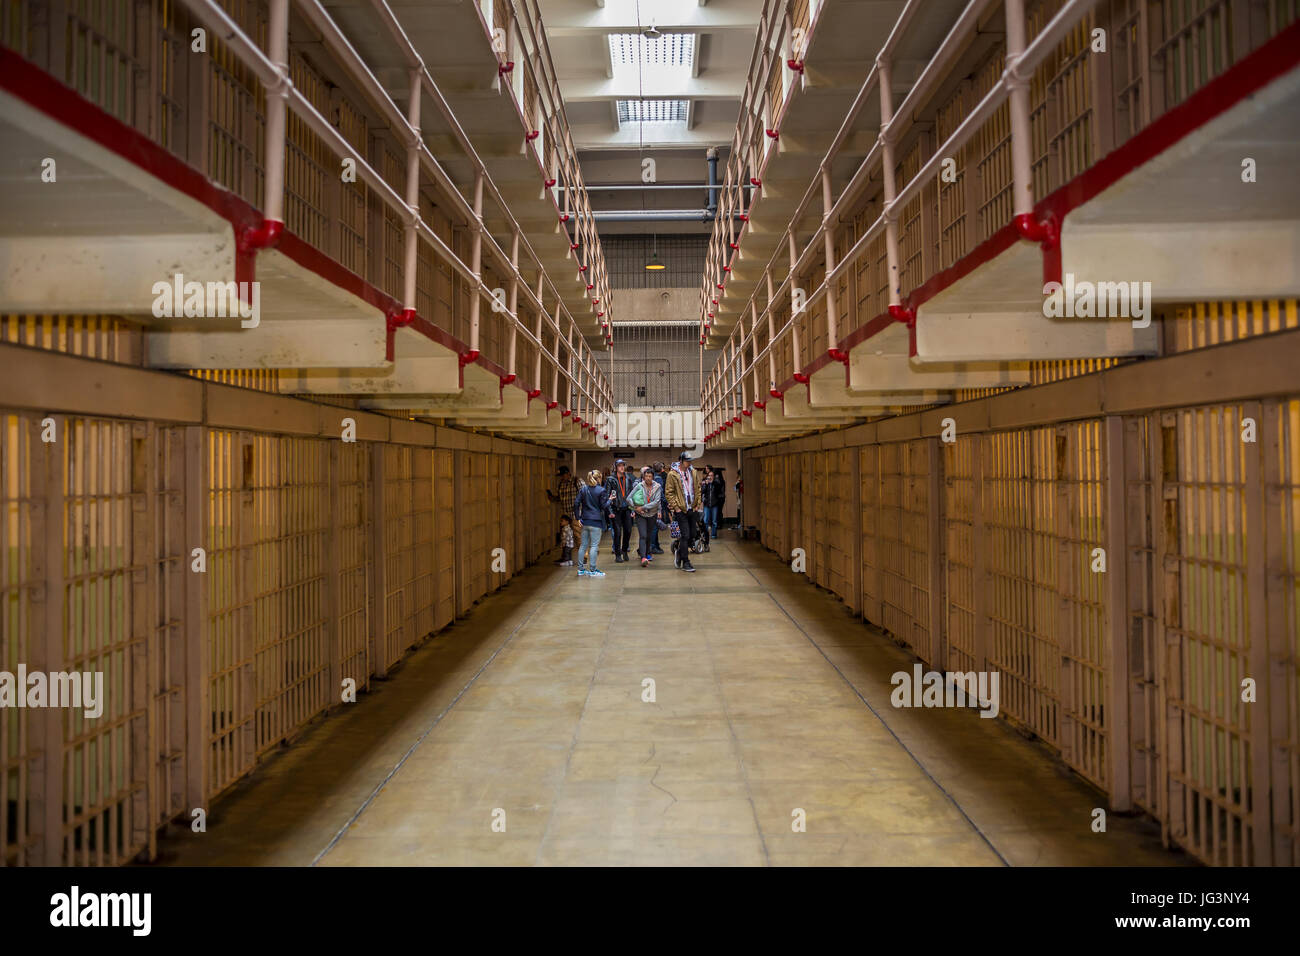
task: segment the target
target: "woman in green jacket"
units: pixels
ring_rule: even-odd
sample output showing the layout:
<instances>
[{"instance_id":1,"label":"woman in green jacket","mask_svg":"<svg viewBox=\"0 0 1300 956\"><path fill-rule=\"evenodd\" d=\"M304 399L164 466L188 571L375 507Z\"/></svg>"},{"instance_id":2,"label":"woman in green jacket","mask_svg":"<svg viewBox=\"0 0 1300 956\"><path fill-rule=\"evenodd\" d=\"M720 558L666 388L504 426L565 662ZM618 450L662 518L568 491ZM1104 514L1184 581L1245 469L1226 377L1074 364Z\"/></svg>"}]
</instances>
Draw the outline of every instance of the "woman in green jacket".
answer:
<instances>
[{"instance_id":1,"label":"woman in green jacket","mask_svg":"<svg viewBox=\"0 0 1300 956\"><path fill-rule=\"evenodd\" d=\"M638 551L642 568L647 567L652 559L651 543L657 526L658 516L662 502L662 489L654 479L653 470L647 466L642 469L640 482L635 485L628 499L635 515L639 534Z\"/></svg>"}]
</instances>

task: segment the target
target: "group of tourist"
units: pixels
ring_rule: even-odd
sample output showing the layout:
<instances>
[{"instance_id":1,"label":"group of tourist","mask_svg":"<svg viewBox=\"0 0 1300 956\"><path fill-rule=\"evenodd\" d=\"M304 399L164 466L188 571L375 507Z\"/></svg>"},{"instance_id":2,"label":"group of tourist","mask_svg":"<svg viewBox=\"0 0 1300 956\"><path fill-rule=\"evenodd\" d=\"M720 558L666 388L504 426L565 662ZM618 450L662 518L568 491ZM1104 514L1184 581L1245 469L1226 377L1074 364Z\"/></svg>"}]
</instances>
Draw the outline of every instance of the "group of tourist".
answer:
<instances>
[{"instance_id":1,"label":"group of tourist","mask_svg":"<svg viewBox=\"0 0 1300 956\"><path fill-rule=\"evenodd\" d=\"M553 502L573 507L560 518L559 541L563 550L556 566L573 567L573 548L578 545L578 576L604 577L597 567L598 547L604 531L611 531L615 563L628 562L633 526L638 532L637 554L643 569L651 565L655 556L665 553L659 545L659 532L666 530L672 534L671 550L676 568L685 572L696 571L690 559L692 541L705 534L715 539L726 498L725 480L720 469L691 467L689 454L683 452L672 466L666 468L661 460L632 471L624 459L617 459L609 472L593 469L582 483L573 476L567 466L559 466L557 492L547 494ZM736 481L738 495L743 485Z\"/></svg>"}]
</instances>

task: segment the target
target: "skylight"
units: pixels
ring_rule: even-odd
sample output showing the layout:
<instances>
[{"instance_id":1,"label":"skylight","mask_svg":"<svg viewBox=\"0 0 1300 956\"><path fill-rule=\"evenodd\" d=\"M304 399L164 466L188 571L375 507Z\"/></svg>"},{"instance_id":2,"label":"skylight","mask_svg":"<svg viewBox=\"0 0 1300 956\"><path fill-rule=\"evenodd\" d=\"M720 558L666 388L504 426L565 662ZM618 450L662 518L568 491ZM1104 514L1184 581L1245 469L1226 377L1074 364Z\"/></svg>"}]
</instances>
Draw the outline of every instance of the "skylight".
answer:
<instances>
[{"instance_id":1,"label":"skylight","mask_svg":"<svg viewBox=\"0 0 1300 956\"><path fill-rule=\"evenodd\" d=\"M608 35L610 47L611 62L617 75L620 68L641 66L645 78L649 81L651 73L664 70L674 71L685 69L689 74L694 64L696 35L692 33L665 33L652 40L639 33L617 33Z\"/></svg>"},{"instance_id":2,"label":"skylight","mask_svg":"<svg viewBox=\"0 0 1300 956\"><path fill-rule=\"evenodd\" d=\"M684 128L689 112L689 100L680 98L690 89L696 54L696 33L672 32L648 39L643 33L614 33L608 35L613 84L623 98L615 100L620 129L629 124L679 124Z\"/></svg>"},{"instance_id":3,"label":"skylight","mask_svg":"<svg viewBox=\"0 0 1300 956\"><path fill-rule=\"evenodd\" d=\"M645 99L641 100L617 100L618 121L620 125L631 122L652 123L684 122L687 118L688 104L686 100Z\"/></svg>"}]
</instances>

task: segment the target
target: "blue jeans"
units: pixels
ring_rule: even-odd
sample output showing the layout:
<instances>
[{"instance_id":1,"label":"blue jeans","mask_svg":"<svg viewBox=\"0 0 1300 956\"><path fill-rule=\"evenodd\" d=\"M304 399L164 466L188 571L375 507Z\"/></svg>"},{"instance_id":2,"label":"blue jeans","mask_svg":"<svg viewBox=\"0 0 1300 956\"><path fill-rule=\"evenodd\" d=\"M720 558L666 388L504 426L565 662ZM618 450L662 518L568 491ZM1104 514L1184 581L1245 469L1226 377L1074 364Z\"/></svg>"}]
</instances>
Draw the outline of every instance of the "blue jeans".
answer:
<instances>
[{"instance_id":1,"label":"blue jeans","mask_svg":"<svg viewBox=\"0 0 1300 956\"><path fill-rule=\"evenodd\" d=\"M717 538L717 528L720 515L720 508L715 506L707 506L703 509L704 515L703 520L705 525L710 528L711 536Z\"/></svg>"},{"instance_id":2,"label":"blue jeans","mask_svg":"<svg viewBox=\"0 0 1300 956\"><path fill-rule=\"evenodd\" d=\"M599 542L604 530L599 527L584 524L581 530L581 535L578 566L595 569ZM590 555L588 564L588 554Z\"/></svg>"}]
</instances>

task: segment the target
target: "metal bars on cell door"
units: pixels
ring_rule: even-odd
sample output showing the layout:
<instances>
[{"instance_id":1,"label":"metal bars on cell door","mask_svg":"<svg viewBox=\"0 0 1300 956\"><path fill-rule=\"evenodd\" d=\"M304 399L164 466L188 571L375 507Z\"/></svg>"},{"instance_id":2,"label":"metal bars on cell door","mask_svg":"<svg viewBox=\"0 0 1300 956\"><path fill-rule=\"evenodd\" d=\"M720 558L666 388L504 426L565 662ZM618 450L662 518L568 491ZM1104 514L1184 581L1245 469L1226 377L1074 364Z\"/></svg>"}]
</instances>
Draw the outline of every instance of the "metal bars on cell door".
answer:
<instances>
[{"instance_id":1,"label":"metal bars on cell door","mask_svg":"<svg viewBox=\"0 0 1300 956\"><path fill-rule=\"evenodd\" d=\"M506 450L478 451L323 439L78 416L5 411L0 427L0 671L103 674L98 713L87 707L0 707L0 861L5 865L116 865L156 853L156 833L168 820L185 819L247 774L262 757L342 700L345 679L364 691L372 675L385 673L408 650L550 548L553 518L544 496L553 463L549 455ZM491 570L491 547L505 548L506 562ZM459 458L471 465L459 481L453 466Z\"/></svg>"},{"instance_id":2,"label":"metal bars on cell door","mask_svg":"<svg viewBox=\"0 0 1300 956\"><path fill-rule=\"evenodd\" d=\"M772 506L757 515L763 541L787 560L793 533L807 540L797 496L847 494L838 512L858 515L861 548L854 575L840 576L831 567L809 572L936 669L1000 672L1000 713L1056 749L1070 767L1110 794L1113 807L1137 806L1160 821L1166 840L1215 865L1294 864L1300 860L1300 480L1300 399L1288 398L1081 420L1016 430L967 433L940 450L938 438L852 444L841 436L803 439L748 451L747 466ZM842 446L856 458L856 484L845 485L832 465ZM825 511L815 510L815 538L826 533ZM831 539L812 546L832 555Z\"/></svg>"}]
</instances>

